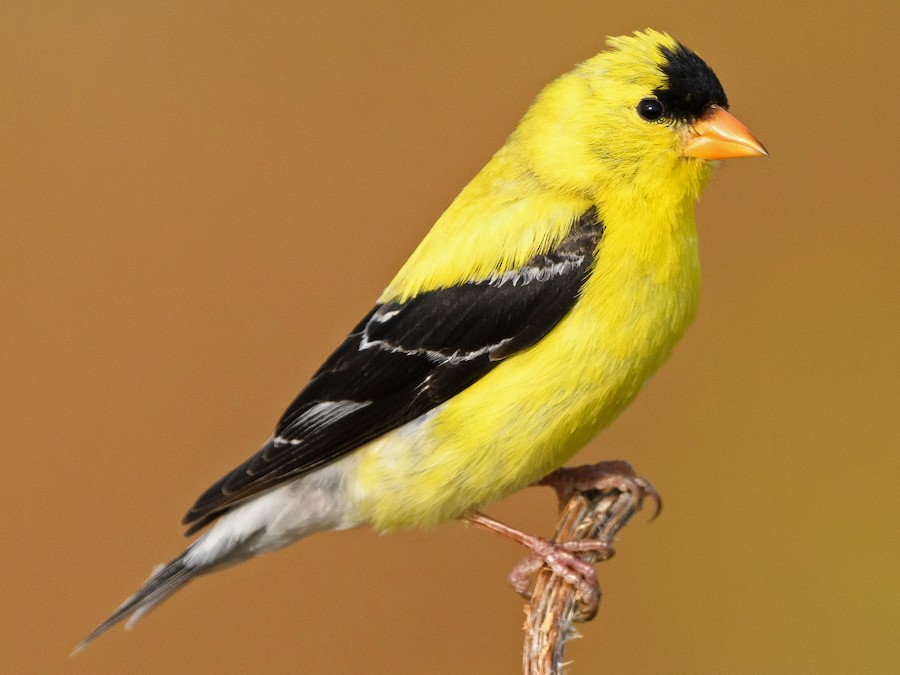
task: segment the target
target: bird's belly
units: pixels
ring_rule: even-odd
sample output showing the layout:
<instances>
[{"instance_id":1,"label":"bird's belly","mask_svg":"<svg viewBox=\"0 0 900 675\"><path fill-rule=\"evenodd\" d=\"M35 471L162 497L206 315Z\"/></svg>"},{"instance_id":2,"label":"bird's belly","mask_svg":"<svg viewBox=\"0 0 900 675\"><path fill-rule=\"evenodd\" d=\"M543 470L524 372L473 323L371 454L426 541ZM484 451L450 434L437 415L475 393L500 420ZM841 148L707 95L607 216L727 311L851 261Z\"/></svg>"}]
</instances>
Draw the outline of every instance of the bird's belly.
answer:
<instances>
[{"instance_id":1,"label":"bird's belly","mask_svg":"<svg viewBox=\"0 0 900 675\"><path fill-rule=\"evenodd\" d=\"M571 312L540 343L500 364L475 384L437 408L360 449L356 474L348 485L362 521L382 530L432 525L452 519L533 483L562 465L630 403L648 377L664 361L692 318L696 305L698 275L690 273L665 284L649 278L616 288L597 275L586 283L607 283L606 291L592 294L589 287Z\"/></svg>"}]
</instances>

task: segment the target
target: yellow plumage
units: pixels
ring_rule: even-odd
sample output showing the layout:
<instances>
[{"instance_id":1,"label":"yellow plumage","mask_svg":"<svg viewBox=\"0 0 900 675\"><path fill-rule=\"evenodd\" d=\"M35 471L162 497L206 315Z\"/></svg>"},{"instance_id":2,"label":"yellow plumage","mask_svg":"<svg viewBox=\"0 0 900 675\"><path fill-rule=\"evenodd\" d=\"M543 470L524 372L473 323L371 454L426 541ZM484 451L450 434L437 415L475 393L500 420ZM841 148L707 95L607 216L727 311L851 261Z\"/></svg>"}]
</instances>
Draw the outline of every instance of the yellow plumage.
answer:
<instances>
[{"instance_id":1,"label":"yellow plumage","mask_svg":"<svg viewBox=\"0 0 900 675\"><path fill-rule=\"evenodd\" d=\"M272 551L316 532L368 525L383 530L430 525L462 516L552 473L629 404L651 374L663 363L695 314L699 289L699 267L693 206L710 174L710 160L765 154L765 150L727 110L727 100L717 78L701 59L665 34L649 31L610 40L610 49L582 63L543 90L506 143L444 213L381 296L378 304L343 341L292 403L259 451L204 492L184 518L190 533L213 524L177 558L158 568L145 584L87 637L81 648L127 616L132 622L197 576ZM547 543L519 533L559 573L566 573L564 549L547 558ZM509 534L512 530L481 515L478 522Z\"/></svg>"},{"instance_id":2,"label":"yellow plumage","mask_svg":"<svg viewBox=\"0 0 900 675\"><path fill-rule=\"evenodd\" d=\"M363 519L384 530L433 524L458 516L536 481L564 463L633 399L645 381L665 360L695 314L699 290L699 267L693 206L711 172L708 162L684 158L679 150L680 136L666 125L651 126L629 111L647 93L664 85L659 45L675 48L675 40L649 30L631 37L611 40L612 50L597 55L549 85L538 97L508 141L443 214L380 299L405 301L423 292L475 280L519 266L536 253L553 249L577 217L594 205L605 226L594 269L572 311L538 344L513 356L439 408L424 424L392 432L361 449L352 489Z\"/></svg>"}]
</instances>

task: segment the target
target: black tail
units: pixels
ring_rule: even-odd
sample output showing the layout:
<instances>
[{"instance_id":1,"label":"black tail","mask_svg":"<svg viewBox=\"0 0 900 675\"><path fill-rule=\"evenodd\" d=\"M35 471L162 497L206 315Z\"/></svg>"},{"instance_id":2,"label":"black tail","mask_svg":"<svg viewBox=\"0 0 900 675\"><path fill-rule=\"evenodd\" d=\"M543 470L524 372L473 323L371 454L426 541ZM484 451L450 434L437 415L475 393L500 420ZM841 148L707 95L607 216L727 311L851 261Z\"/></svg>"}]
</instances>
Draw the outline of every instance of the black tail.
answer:
<instances>
[{"instance_id":1,"label":"black tail","mask_svg":"<svg viewBox=\"0 0 900 675\"><path fill-rule=\"evenodd\" d=\"M89 634L73 651L73 655L85 647L110 628L128 617L127 628L203 570L203 567L189 567L184 561L185 555L183 554L168 564L157 569L136 593L127 599L112 615Z\"/></svg>"}]
</instances>

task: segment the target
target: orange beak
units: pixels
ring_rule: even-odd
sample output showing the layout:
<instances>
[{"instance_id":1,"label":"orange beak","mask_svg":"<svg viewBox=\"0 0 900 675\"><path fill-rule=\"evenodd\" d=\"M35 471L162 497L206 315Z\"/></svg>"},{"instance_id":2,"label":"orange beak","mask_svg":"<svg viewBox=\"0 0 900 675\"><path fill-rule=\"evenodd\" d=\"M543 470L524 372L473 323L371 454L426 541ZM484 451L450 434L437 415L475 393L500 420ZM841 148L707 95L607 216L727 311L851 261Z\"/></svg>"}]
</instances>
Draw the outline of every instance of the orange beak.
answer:
<instances>
[{"instance_id":1,"label":"orange beak","mask_svg":"<svg viewBox=\"0 0 900 675\"><path fill-rule=\"evenodd\" d=\"M763 146L740 121L723 108L712 105L711 113L690 127L683 146L683 156L712 160L740 157L761 156L768 156L768 153Z\"/></svg>"}]
</instances>

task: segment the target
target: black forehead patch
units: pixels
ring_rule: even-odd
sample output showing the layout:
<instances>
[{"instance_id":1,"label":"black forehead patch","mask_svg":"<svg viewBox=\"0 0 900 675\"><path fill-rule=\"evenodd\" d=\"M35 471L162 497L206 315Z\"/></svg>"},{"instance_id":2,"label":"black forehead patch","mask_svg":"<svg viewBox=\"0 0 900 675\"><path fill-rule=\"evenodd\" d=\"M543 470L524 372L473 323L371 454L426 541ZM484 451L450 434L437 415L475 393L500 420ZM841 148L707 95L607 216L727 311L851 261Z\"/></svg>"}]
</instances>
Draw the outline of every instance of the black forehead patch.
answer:
<instances>
[{"instance_id":1,"label":"black forehead patch","mask_svg":"<svg viewBox=\"0 0 900 675\"><path fill-rule=\"evenodd\" d=\"M728 104L725 93L718 79L710 67L696 54L678 42L673 50L663 46L659 47L664 59L661 69L666 78L666 84L652 93L663 103L667 117L681 121L693 121L700 118L712 104L727 108Z\"/></svg>"}]
</instances>

